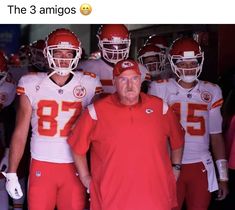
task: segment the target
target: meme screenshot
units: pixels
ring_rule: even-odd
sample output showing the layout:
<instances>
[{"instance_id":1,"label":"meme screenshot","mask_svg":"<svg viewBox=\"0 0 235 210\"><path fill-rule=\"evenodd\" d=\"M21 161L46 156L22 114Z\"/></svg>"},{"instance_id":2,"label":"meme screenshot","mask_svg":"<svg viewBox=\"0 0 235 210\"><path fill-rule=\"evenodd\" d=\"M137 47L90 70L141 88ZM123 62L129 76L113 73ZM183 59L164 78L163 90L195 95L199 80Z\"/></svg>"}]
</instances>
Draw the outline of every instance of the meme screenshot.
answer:
<instances>
[{"instance_id":1,"label":"meme screenshot","mask_svg":"<svg viewBox=\"0 0 235 210\"><path fill-rule=\"evenodd\" d=\"M176 1L147 0L143 2L126 1L64 0L38 0L34 1L20 0L1 0L0 5L0 194L0 210L235 210L235 16L231 2L225 3L217 0L192 2L186 0Z\"/></svg>"}]
</instances>

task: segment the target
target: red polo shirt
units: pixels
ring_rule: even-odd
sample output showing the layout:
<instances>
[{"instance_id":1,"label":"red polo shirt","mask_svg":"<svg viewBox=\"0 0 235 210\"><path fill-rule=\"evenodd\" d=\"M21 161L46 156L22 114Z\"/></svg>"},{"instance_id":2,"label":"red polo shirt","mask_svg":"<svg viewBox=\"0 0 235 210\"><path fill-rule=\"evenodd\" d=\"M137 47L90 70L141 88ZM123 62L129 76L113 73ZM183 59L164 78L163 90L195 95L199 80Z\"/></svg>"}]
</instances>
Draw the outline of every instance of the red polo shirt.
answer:
<instances>
[{"instance_id":1,"label":"red polo shirt","mask_svg":"<svg viewBox=\"0 0 235 210\"><path fill-rule=\"evenodd\" d=\"M87 109L80 118L68 141L75 153L82 155L86 153L89 148L91 153L91 173L92 179L90 187L91 203L91 210L141 210L145 209L152 210L169 210L176 205L176 187L175 178L173 174L167 146L168 136L170 139L170 143L173 150L183 146L183 137L184 133L171 108L163 115L163 101L159 98L141 93L140 102L132 106L127 106L120 104L116 93L94 103L97 119L92 119L91 115Z\"/></svg>"}]
</instances>

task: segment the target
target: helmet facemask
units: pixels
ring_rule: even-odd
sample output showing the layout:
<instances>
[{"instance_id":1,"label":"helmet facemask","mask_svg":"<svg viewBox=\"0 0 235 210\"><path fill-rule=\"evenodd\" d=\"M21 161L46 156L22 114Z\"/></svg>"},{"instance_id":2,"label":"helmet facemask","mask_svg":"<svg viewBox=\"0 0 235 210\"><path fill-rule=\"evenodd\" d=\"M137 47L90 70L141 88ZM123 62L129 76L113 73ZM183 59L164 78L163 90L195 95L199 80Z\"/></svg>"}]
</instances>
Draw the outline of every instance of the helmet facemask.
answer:
<instances>
[{"instance_id":1,"label":"helmet facemask","mask_svg":"<svg viewBox=\"0 0 235 210\"><path fill-rule=\"evenodd\" d=\"M81 47L78 48L69 44L70 43L62 43L62 42L58 45L51 45L45 48L46 56L48 59L48 63L50 68L54 70L55 72L56 73L61 76L65 76L69 74L69 73L73 73L73 71L77 66L78 62L81 57L81 51L82 53ZM57 56L59 50L66 50L70 51L71 55L70 53L68 57L63 57Z\"/></svg>"},{"instance_id":2,"label":"helmet facemask","mask_svg":"<svg viewBox=\"0 0 235 210\"><path fill-rule=\"evenodd\" d=\"M159 52L155 52L151 51L152 52L147 52L144 54L138 57L139 62L145 66L149 71L152 77L156 76L162 72L164 68L165 56L165 55Z\"/></svg>"},{"instance_id":3,"label":"helmet facemask","mask_svg":"<svg viewBox=\"0 0 235 210\"><path fill-rule=\"evenodd\" d=\"M196 55L195 56L193 51L187 51L189 52L184 52L184 56L178 55L174 55L170 56L169 54L169 60L171 65L172 71L176 74L179 79L187 83L191 83L198 79L202 71L202 68L204 60L204 54L203 52ZM193 66L194 67L180 67L179 64L184 62L191 62Z\"/></svg>"},{"instance_id":4,"label":"helmet facemask","mask_svg":"<svg viewBox=\"0 0 235 210\"><path fill-rule=\"evenodd\" d=\"M116 64L118 61L126 59L129 55L130 45L130 39L122 39L118 37L113 37L113 39L111 40L105 40L107 39L101 40L99 42L99 47L102 53L103 58L110 63Z\"/></svg>"},{"instance_id":5,"label":"helmet facemask","mask_svg":"<svg viewBox=\"0 0 235 210\"><path fill-rule=\"evenodd\" d=\"M69 29L61 28L57 29L49 34L46 40L46 46L44 49L44 56L47 57L48 63L50 69L55 70L49 75L51 76L55 73L61 76L65 76L70 74L70 73L74 74L73 71L77 66L78 62L81 57L82 52L81 43L77 36L71 31Z\"/></svg>"}]
</instances>

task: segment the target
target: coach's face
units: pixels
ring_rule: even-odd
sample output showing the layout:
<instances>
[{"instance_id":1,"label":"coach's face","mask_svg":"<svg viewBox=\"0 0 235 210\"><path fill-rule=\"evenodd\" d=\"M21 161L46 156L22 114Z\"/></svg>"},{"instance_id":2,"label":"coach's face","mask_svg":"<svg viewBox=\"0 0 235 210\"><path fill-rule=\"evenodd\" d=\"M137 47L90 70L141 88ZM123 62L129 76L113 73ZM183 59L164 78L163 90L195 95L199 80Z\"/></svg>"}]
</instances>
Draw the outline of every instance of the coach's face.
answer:
<instances>
[{"instance_id":1,"label":"coach's face","mask_svg":"<svg viewBox=\"0 0 235 210\"><path fill-rule=\"evenodd\" d=\"M132 70L127 70L120 74L119 76L115 77L114 81L115 83L116 89L120 99L120 102L125 105L133 105L137 103L138 103L141 86L141 76L134 71Z\"/></svg>"}]
</instances>

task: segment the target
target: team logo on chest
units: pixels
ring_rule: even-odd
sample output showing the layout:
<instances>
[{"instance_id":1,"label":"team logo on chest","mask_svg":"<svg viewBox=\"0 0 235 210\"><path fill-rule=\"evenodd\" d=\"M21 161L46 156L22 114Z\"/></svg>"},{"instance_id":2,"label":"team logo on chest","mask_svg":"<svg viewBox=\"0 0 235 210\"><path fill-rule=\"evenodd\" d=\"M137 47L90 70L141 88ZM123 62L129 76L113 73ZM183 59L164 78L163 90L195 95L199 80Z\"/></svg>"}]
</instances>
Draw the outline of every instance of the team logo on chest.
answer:
<instances>
[{"instance_id":1,"label":"team logo on chest","mask_svg":"<svg viewBox=\"0 0 235 210\"><path fill-rule=\"evenodd\" d=\"M80 99L84 97L86 95L86 91L85 87L84 87L80 85L79 85L75 87L73 91L73 93L75 97Z\"/></svg>"},{"instance_id":2,"label":"team logo on chest","mask_svg":"<svg viewBox=\"0 0 235 210\"><path fill-rule=\"evenodd\" d=\"M201 94L201 98L204 102L208 103L211 102L212 98L211 92L210 94L208 91L203 91Z\"/></svg>"}]
</instances>

